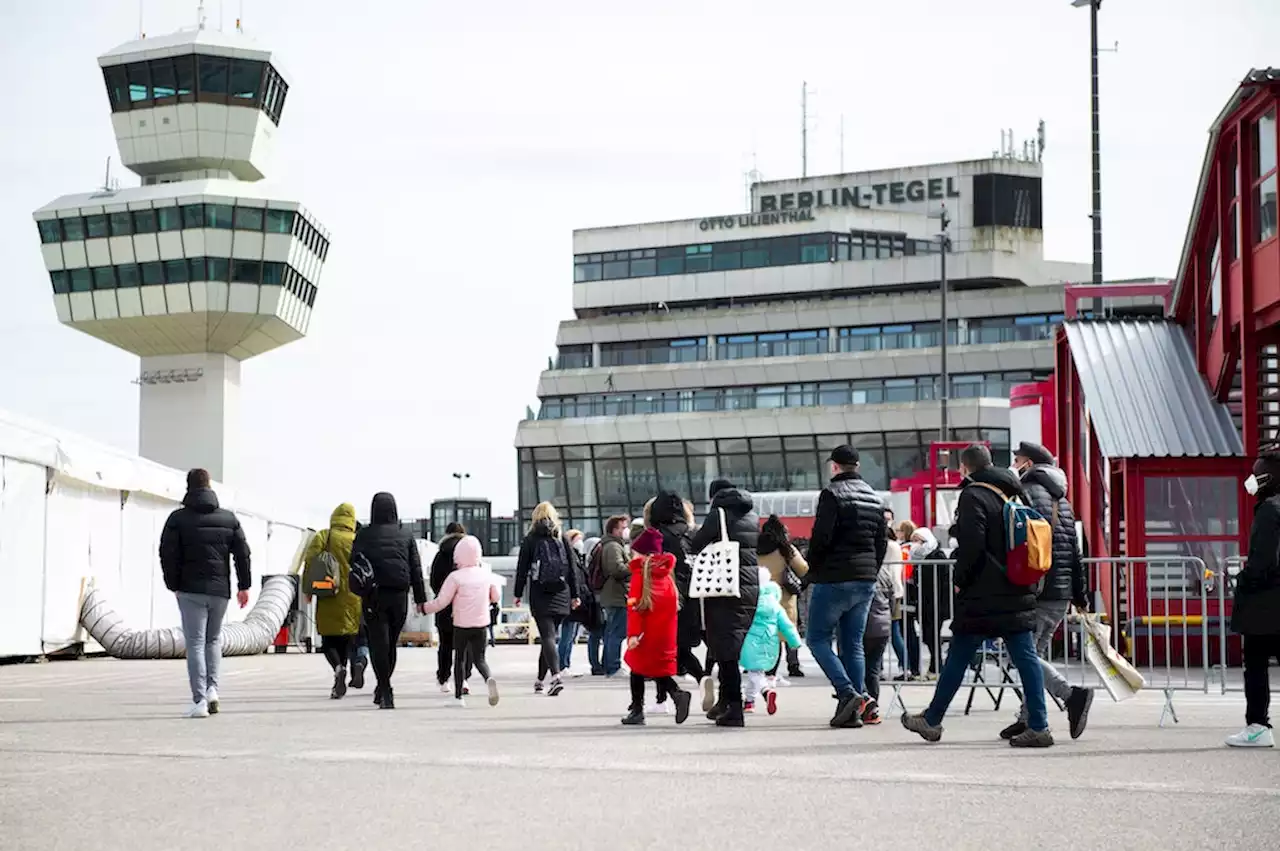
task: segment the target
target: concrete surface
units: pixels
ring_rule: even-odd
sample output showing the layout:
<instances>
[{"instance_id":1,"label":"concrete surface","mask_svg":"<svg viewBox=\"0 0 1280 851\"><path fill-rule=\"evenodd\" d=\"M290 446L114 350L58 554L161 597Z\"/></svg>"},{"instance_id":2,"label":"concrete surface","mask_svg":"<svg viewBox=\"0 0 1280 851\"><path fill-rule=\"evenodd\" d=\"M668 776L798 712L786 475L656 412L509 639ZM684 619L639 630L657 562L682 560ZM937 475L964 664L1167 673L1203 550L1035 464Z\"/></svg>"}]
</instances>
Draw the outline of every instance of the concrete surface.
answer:
<instances>
[{"instance_id":1,"label":"concrete surface","mask_svg":"<svg viewBox=\"0 0 1280 851\"><path fill-rule=\"evenodd\" d=\"M207 720L184 720L186 685L183 662L84 660L0 668L0 849L221 849L320 849L499 848L545 849L935 848L1122 847L1127 849L1280 848L1280 752L1225 750L1221 738L1242 726L1243 696L1179 695L1179 725L1157 728L1163 696L1149 693L1120 706L1100 694L1086 736L1072 743L1062 714L1052 715L1060 745L1045 752L1015 752L995 737L1013 710L995 711L980 693L972 716L949 715L944 742L932 746L903 731L894 718L877 728L833 731L825 725L833 706L829 689L808 659L809 677L781 693L779 715L750 717L746 730L718 730L696 715L681 729L667 716L651 716L646 729L622 729L617 723L627 701L625 681L573 680L558 699L531 693L536 648L514 647L492 651L504 698L495 710L478 699L462 710L434 688L434 650L401 650L396 712L374 710L369 688L330 702L327 666L317 654L226 659L222 684L223 713ZM932 690L909 690L907 704L920 709Z\"/></svg>"}]
</instances>

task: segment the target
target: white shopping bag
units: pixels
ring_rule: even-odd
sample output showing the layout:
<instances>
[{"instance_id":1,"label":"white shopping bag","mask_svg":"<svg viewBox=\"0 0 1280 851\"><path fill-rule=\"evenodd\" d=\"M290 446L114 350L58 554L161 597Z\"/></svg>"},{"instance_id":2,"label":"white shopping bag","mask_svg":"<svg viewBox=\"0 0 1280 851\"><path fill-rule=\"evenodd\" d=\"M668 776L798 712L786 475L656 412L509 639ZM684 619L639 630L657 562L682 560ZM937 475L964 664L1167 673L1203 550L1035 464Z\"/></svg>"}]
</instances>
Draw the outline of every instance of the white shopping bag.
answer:
<instances>
[{"instance_id":1,"label":"white shopping bag","mask_svg":"<svg viewBox=\"0 0 1280 851\"><path fill-rule=\"evenodd\" d=\"M1103 623L1096 614L1084 614L1083 618L1085 637L1084 655L1086 660L1097 674L1114 701L1119 702L1132 698L1145 686L1145 680L1110 643L1110 627Z\"/></svg>"},{"instance_id":2,"label":"white shopping bag","mask_svg":"<svg viewBox=\"0 0 1280 851\"><path fill-rule=\"evenodd\" d=\"M689 594L691 598L740 597L740 574L739 567L740 547L738 542L728 539L727 522L724 510L719 508L721 540L710 545L693 558L691 567L692 575Z\"/></svg>"}]
</instances>

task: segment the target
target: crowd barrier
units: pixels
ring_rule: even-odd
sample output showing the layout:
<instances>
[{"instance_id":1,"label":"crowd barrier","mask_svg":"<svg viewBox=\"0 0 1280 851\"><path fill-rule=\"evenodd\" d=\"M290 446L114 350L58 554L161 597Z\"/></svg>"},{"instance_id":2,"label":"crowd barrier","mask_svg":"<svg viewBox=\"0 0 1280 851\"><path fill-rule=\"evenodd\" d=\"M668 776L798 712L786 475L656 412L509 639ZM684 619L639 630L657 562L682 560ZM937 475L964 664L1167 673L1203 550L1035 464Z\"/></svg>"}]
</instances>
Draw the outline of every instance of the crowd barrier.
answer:
<instances>
[{"instance_id":1,"label":"crowd barrier","mask_svg":"<svg viewBox=\"0 0 1280 851\"><path fill-rule=\"evenodd\" d=\"M1229 665L1229 651L1233 640L1240 643L1240 639L1231 632L1229 618L1223 617L1219 619L1219 654L1217 662L1213 667L1212 676L1219 682L1221 694L1244 691L1243 672ZM1221 581L1216 583L1218 611L1225 614L1228 600L1233 598L1238 575L1247 563L1247 557L1236 556L1225 559ZM1270 678L1271 693L1280 693L1280 676Z\"/></svg>"},{"instance_id":2,"label":"crowd barrier","mask_svg":"<svg viewBox=\"0 0 1280 851\"><path fill-rule=\"evenodd\" d=\"M1210 614L1210 590L1217 587L1220 601L1225 587L1199 557L1155 556L1143 558L1085 558L1092 611L1112 628L1112 646L1142 675L1148 689L1160 691L1164 697L1159 723L1178 720L1174 698L1177 692L1195 691L1208 694L1219 667L1226 668L1226 622L1219 614ZM920 688L931 692L951 638L950 623L956 600L953 560L895 563L914 572L896 624L904 639L907 667L900 665L892 641L887 649L882 670L882 695L886 686L893 689L888 712L908 711L907 697ZM1061 624L1040 648L1041 659L1056 667L1068 685L1099 689L1107 685L1086 659L1087 623L1066 600L1051 605L1060 609ZM999 712L1009 691L1020 704L1023 686L1003 641L988 641L970 661L962 690L968 690L964 711L968 715L980 694ZM911 676L913 668L924 676Z\"/></svg>"}]
</instances>

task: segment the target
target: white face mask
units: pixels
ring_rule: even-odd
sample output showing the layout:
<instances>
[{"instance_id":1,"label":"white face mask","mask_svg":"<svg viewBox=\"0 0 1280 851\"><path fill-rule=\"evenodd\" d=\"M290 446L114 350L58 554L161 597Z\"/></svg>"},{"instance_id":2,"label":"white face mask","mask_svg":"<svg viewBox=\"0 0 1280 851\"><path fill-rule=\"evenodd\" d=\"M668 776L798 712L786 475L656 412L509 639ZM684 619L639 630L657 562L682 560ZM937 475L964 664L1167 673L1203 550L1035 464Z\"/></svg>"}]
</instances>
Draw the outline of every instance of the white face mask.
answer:
<instances>
[{"instance_id":1,"label":"white face mask","mask_svg":"<svg viewBox=\"0 0 1280 851\"><path fill-rule=\"evenodd\" d=\"M1264 474L1260 477L1256 475L1252 474L1244 481L1244 487L1247 493L1252 496L1256 495L1261 488L1268 482L1271 477L1270 474Z\"/></svg>"},{"instance_id":2,"label":"white face mask","mask_svg":"<svg viewBox=\"0 0 1280 851\"><path fill-rule=\"evenodd\" d=\"M929 554L931 550L928 547L924 542L917 541L913 541L910 548L910 555L913 560L918 559Z\"/></svg>"}]
</instances>

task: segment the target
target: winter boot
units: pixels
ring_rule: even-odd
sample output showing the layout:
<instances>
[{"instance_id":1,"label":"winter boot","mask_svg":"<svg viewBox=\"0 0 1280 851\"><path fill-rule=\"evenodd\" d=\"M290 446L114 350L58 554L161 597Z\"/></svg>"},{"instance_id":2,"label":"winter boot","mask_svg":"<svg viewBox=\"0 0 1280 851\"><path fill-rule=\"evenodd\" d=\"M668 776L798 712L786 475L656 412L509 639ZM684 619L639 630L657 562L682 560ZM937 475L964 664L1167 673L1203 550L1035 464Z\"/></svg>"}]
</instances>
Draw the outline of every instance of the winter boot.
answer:
<instances>
[{"instance_id":1,"label":"winter boot","mask_svg":"<svg viewBox=\"0 0 1280 851\"><path fill-rule=\"evenodd\" d=\"M740 701L734 701L727 704L723 712L714 720L717 727L740 728L745 726L745 720L743 703Z\"/></svg>"},{"instance_id":2,"label":"winter boot","mask_svg":"<svg viewBox=\"0 0 1280 851\"><path fill-rule=\"evenodd\" d=\"M346 675L347 677L347 671L345 666L339 666L335 671L335 676L333 686L331 692L331 699L335 700L340 699L345 695L347 688Z\"/></svg>"},{"instance_id":3,"label":"winter boot","mask_svg":"<svg viewBox=\"0 0 1280 851\"><path fill-rule=\"evenodd\" d=\"M636 707L630 707L628 714L620 722L626 726L644 726L646 722L644 713L642 708Z\"/></svg>"},{"instance_id":4,"label":"winter boot","mask_svg":"<svg viewBox=\"0 0 1280 851\"><path fill-rule=\"evenodd\" d=\"M365 682L365 672L367 668L368 662L362 658L358 658L350 667L350 687L358 690L363 689Z\"/></svg>"}]
</instances>

